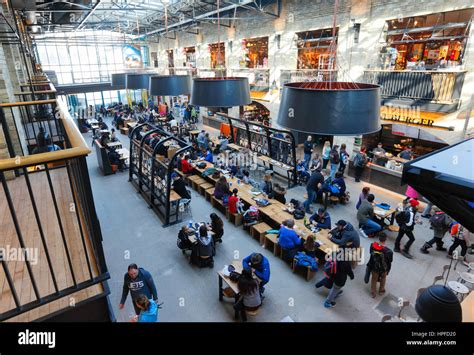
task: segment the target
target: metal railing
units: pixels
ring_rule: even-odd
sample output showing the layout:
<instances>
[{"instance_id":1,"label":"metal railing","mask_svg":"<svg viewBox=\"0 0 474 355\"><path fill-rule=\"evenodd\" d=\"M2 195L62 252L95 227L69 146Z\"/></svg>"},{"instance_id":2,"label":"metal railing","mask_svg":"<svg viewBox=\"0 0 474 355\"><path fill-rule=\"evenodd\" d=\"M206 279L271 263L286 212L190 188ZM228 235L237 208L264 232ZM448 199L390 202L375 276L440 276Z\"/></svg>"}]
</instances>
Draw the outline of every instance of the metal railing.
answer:
<instances>
[{"instance_id":1,"label":"metal railing","mask_svg":"<svg viewBox=\"0 0 474 355\"><path fill-rule=\"evenodd\" d=\"M291 70L282 69L280 72L280 87L282 87L286 84L290 82L311 82L315 81L319 82L324 81L337 81L337 70L319 69L303 69Z\"/></svg>"},{"instance_id":2,"label":"metal railing","mask_svg":"<svg viewBox=\"0 0 474 355\"><path fill-rule=\"evenodd\" d=\"M450 104L457 103L459 100L466 72L464 71L418 71L365 70L363 80L366 83L381 85L381 95L384 97L403 98L407 98L432 102L443 104Z\"/></svg>"},{"instance_id":3,"label":"metal railing","mask_svg":"<svg viewBox=\"0 0 474 355\"><path fill-rule=\"evenodd\" d=\"M67 303L71 305L71 299L77 295L82 303L98 295L107 296L108 290L105 281L110 278L107 268L102 247L102 238L100 226L95 210L86 159L90 151L68 112L64 103L57 100L53 105L57 110L56 117L58 128L64 138L64 150L42 153L0 160L1 201L5 201L2 217L1 251L0 288L2 299L0 310L0 321L7 320L56 301L46 312L54 313L66 309L58 301L66 296L70 296ZM4 251L9 248L19 248L15 258ZM37 253L37 264L32 259L32 249ZM43 319L48 317L44 310L38 313ZM17 178L10 180L13 171L17 171ZM91 287L99 287L92 296ZM33 102L32 106L40 106L44 103ZM22 106L20 102L12 106ZM9 298L11 302L3 302Z\"/></svg>"},{"instance_id":4,"label":"metal railing","mask_svg":"<svg viewBox=\"0 0 474 355\"><path fill-rule=\"evenodd\" d=\"M247 77L249 80L250 90L255 91L268 91L270 88L270 70L261 68L233 68L235 69L230 69L232 77L233 76Z\"/></svg>"}]
</instances>

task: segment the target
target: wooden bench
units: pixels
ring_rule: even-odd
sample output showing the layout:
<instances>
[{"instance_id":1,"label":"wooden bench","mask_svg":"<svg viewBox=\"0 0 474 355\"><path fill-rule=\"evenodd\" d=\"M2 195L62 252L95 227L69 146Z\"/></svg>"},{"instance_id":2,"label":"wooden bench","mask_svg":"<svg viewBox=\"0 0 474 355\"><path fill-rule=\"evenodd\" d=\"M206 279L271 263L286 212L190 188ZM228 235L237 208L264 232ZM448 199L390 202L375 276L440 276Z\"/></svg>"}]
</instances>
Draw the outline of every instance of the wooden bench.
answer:
<instances>
[{"instance_id":1,"label":"wooden bench","mask_svg":"<svg viewBox=\"0 0 474 355\"><path fill-rule=\"evenodd\" d=\"M306 281L310 281L314 276L316 273L316 271L311 271L311 267L309 266L304 267L302 266L297 266L295 259L294 258L291 267L294 274L298 269L302 269L304 271L306 279Z\"/></svg>"},{"instance_id":2,"label":"wooden bench","mask_svg":"<svg viewBox=\"0 0 474 355\"><path fill-rule=\"evenodd\" d=\"M202 178L198 177L200 178L191 180L191 182L193 189L199 192L200 188L200 185L207 183L207 181Z\"/></svg>"},{"instance_id":3,"label":"wooden bench","mask_svg":"<svg viewBox=\"0 0 474 355\"><path fill-rule=\"evenodd\" d=\"M399 226L393 225L389 225L387 228L388 230L392 232L397 232L398 234L399 230Z\"/></svg>"},{"instance_id":4,"label":"wooden bench","mask_svg":"<svg viewBox=\"0 0 474 355\"><path fill-rule=\"evenodd\" d=\"M187 178L188 182L188 184L194 188L195 184L195 181L201 181L201 183L205 182L204 178L203 180L199 175L192 175Z\"/></svg>"},{"instance_id":5,"label":"wooden bench","mask_svg":"<svg viewBox=\"0 0 474 355\"><path fill-rule=\"evenodd\" d=\"M280 258L282 254L282 250L278 243L278 234L265 234L263 248L268 249L272 248L274 256L280 256Z\"/></svg>"},{"instance_id":6,"label":"wooden bench","mask_svg":"<svg viewBox=\"0 0 474 355\"><path fill-rule=\"evenodd\" d=\"M125 127L121 127L120 129L120 133L126 135L128 135L129 131L129 128Z\"/></svg>"},{"instance_id":7,"label":"wooden bench","mask_svg":"<svg viewBox=\"0 0 474 355\"><path fill-rule=\"evenodd\" d=\"M206 190L205 191L205 196L206 200L210 202L212 197L213 197L213 194L215 189L214 188L210 188Z\"/></svg>"},{"instance_id":8,"label":"wooden bench","mask_svg":"<svg viewBox=\"0 0 474 355\"><path fill-rule=\"evenodd\" d=\"M263 245L264 243L264 238L267 230L273 229L267 224L268 223L262 222L251 226L250 231L251 236L255 239L258 239L260 244Z\"/></svg>"},{"instance_id":9,"label":"wooden bench","mask_svg":"<svg viewBox=\"0 0 474 355\"><path fill-rule=\"evenodd\" d=\"M205 191L208 189L212 188L214 185L210 183L206 182L204 182L198 186L199 190L199 193L204 196L205 196Z\"/></svg>"},{"instance_id":10,"label":"wooden bench","mask_svg":"<svg viewBox=\"0 0 474 355\"><path fill-rule=\"evenodd\" d=\"M230 212L227 208L226 210L226 216L228 220L236 226L239 226L243 224L243 217L241 214L237 213L230 213Z\"/></svg>"},{"instance_id":11,"label":"wooden bench","mask_svg":"<svg viewBox=\"0 0 474 355\"><path fill-rule=\"evenodd\" d=\"M331 195L330 197L329 195L329 203L332 205L337 205L337 204L339 201L339 197Z\"/></svg>"},{"instance_id":12,"label":"wooden bench","mask_svg":"<svg viewBox=\"0 0 474 355\"><path fill-rule=\"evenodd\" d=\"M224 205L223 201L212 196L211 199L211 205L215 208L217 208L221 210L222 211L223 211L227 208Z\"/></svg>"}]
</instances>

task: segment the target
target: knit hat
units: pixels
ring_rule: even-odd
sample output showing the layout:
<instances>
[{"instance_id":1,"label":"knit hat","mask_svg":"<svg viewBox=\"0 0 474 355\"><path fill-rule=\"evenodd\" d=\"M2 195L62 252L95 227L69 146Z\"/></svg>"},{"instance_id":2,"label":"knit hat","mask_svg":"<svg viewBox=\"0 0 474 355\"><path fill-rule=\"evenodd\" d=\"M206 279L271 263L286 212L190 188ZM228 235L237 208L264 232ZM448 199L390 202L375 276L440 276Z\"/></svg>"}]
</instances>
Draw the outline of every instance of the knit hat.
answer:
<instances>
[{"instance_id":1,"label":"knit hat","mask_svg":"<svg viewBox=\"0 0 474 355\"><path fill-rule=\"evenodd\" d=\"M415 199L410 199L410 201L409 202L412 207L417 207L419 205L419 201Z\"/></svg>"}]
</instances>

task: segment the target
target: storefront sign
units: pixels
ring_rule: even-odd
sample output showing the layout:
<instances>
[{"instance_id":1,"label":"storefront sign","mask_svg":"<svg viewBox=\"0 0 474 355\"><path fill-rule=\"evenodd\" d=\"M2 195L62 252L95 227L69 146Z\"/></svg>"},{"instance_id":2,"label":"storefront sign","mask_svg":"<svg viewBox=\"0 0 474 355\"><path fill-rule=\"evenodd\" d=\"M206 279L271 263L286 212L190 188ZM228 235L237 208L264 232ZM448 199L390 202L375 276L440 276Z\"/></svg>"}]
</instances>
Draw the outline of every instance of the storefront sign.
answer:
<instances>
[{"instance_id":1,"label":"storefront sign","mask_svg":"<svg viewBox=\"0 0 474 355\"><path fill-rule=\"evenodd\" d=\"M424 126L433 126L434 120L426 118L421 118L421 113L419 107L399 106L382 106L380 111L382 120L399 122L409 124Z\"/></svg>"}]
</instances>

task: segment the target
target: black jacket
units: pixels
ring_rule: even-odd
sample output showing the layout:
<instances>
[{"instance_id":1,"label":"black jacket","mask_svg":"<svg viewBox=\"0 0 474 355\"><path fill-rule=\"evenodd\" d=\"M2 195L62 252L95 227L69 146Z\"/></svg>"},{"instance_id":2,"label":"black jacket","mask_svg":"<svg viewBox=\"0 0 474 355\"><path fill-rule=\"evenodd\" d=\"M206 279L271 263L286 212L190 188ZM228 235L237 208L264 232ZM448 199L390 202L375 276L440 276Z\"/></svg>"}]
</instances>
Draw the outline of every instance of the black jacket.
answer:
<instances>
[{"instance_id":1,"label":"black jacket","mask_svg":"<svg viewBox=\"0 0 474 355\"><path fill-rule=\"evenodd\" d=\"M173 186L173 190L184 199L191 199L191 197L186 187L184 180L181 178L177 179L179 180L174 181Z\"/></svg>"},{"instance_id":2,"label":"black jacket","mask_svg":"<svg viewBox=\"0 0 474 355\"><path fill-rule=\"evenodd\" d=\"M334 277L334 282L337 286L342 287L345 285L348 275L351 279L354 279L354 276L350 262L345 260L340 260L342 261L337 261L337 269L336 273Z\"/></svg>"}]
</instances>

